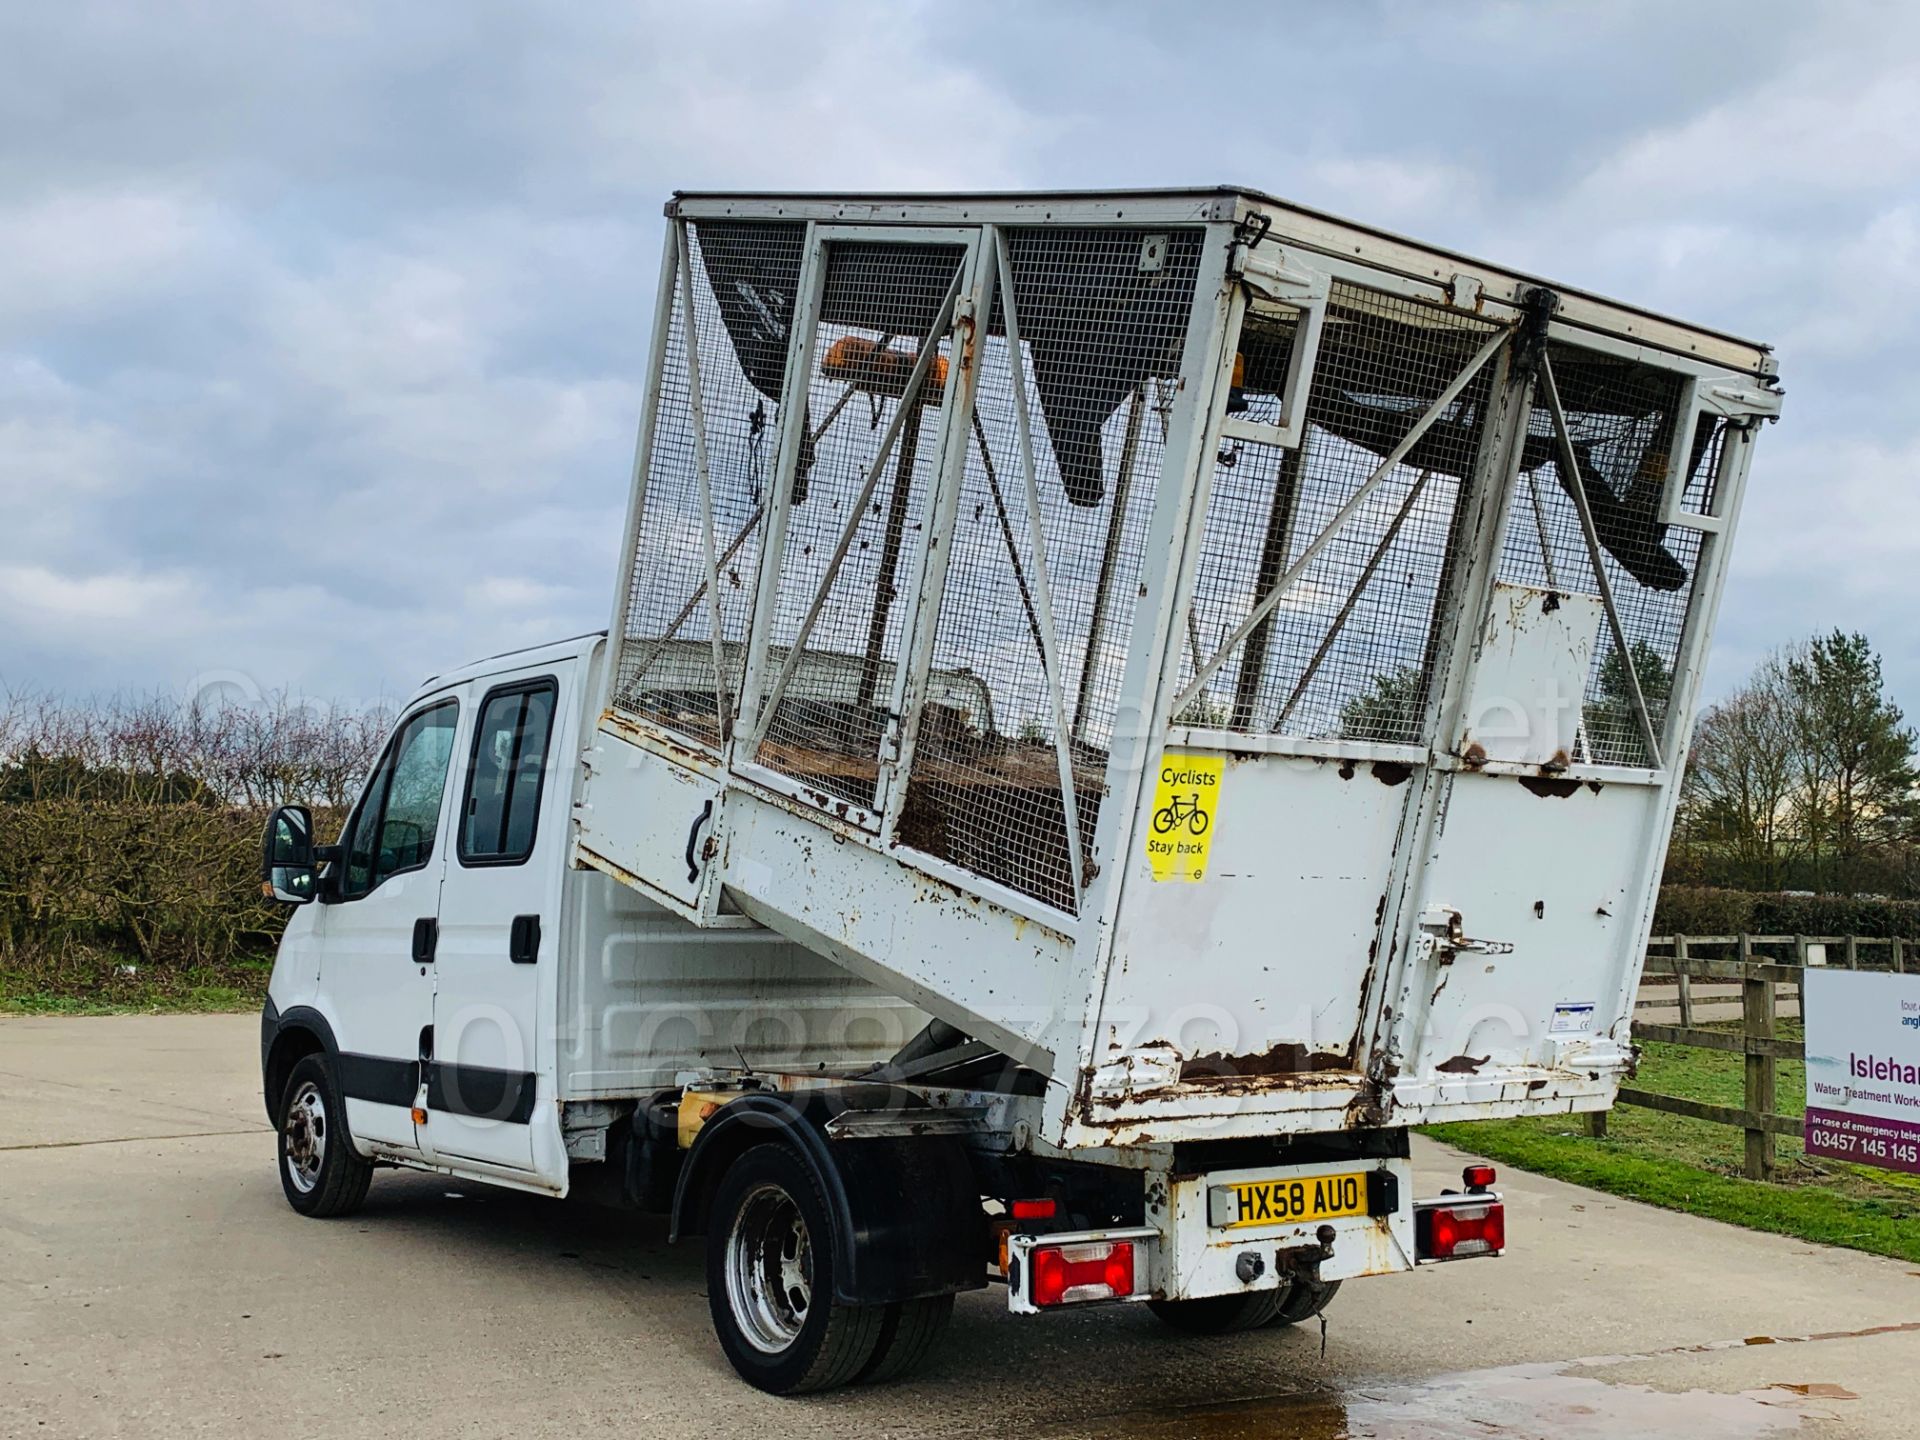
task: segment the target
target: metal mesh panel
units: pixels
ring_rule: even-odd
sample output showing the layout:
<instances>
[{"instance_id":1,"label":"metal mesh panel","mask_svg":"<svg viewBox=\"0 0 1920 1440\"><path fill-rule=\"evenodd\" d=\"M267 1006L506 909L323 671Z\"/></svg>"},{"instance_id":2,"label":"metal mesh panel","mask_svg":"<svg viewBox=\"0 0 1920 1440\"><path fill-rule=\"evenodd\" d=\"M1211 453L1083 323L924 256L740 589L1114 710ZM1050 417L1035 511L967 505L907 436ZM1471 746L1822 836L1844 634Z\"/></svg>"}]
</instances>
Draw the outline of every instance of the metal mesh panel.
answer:
<instances>
[{"instance_id":1,"label":"metal mesh panel","mask_svg":"<svg viewBox=\"0 0 1920 1440\"><path fill-rule=\"evenodd\" d=\"M942 389L951 346L946 337L864 507L843 561L833 567L835 549L852 516L927 332L935 322L965 257L964 246L853 242L829 245L821 311L808 380L807 434L793 496L769 629L769 680L782 666L823 583L826 599L767 727L757 759L827 795L865 807L875 805L879 749L892 703L910 585L919 567L927 502L938 459Z\"/></svg>"},{"instance_id":2,"label":"metal mesh panel","mask_svg":"<svg viewBox=\"0 0 1920 1440\"><path fill-rule=\"evenodd\" d=\"M1067 911L1075 904L1053 706L1039 637L1044 624L1054 628L1083 856L1091 856L1145 544L1161 469L1167 417L1193 298L1204 232L1048 227L1006 232L1052 609L1042 613L1004 302L1000 294L976 357L978 386L932 659L932 686L917 735L899 833L902 841ZM989 704L963 707L948 699L962 675L984 689Z\"/></svg>"},{"instance_id":3,"label":"metal mesh panel","mask_svg":"<svg viewBox=\"0 0 1920 1440\"><path fill-rule=\"evenodd\" d=\"M1602 550L1602 561L1656 735L1661 735L1705 537L1700 531L1660 523L1682 382L1675 373L1555 342L1548 351ZM1537 389L1508 521L1499 578L1505 581L1592 595L1600 593L1579 515L1561 468L1550 409ZM1583 703L1583 758L1594 763L1643 766L1650 761L1612 630L1603 621ZM1722 446L1717 431L1701 438L1687 481L1686 494L1709 497Z\"/></svg>"},{"instance_id":4,"label":"metal mesh panel","mask_svg":"<svg viewBox=\"0 0 1920 1440\"><path fill-rule=\"evenodd\" d=\"M1686 512L1699 515L1712 515L1717 502L1721 459L1727 437L1730 423L1723 417L1702 414L1698 417L1690 455L1690 463L1681 500L1681 508Z\"/></svg>"},{"instance_id":5,"label":"metal mesh panel","mask_svg":"<svg viewBox=\"0 0 1920 1440\"><path fill-rule=\"evenodd\" d=\"M777 412L804 239L804 226L792 223L706 222L690 227L691 277L718 563L727 695L737 697L759 561L762 514L778 431ZM714 746L720 741L697 470L683 286L676 283L614 693L616 706Z\"/></svg>"},{"instance_id":6,"label":"metal mesh panel","mask_svg":"<svg viewBox=\"0 0 1920 1440\"><path fill-rule=\"evenodd\" d=\"M1409 743L1421 741L1435 605L1451 555L1457 500L1478 453L1494 366L1487 364L1287 589L1275 610L1232 651L1174 723L1306 737ZM1497 326L1441 307L1339 281L1332 286L1300 447L1292 449L1228 439L1217 454L1180 676L1184 686L1247 618L1473 358ZM1242 329L1241 390L1280 384L1286 367L1249 347ZM1278 399L1269 391L1244 397L1253 419L1277 415Z\"/></svg>"}]
</instances>

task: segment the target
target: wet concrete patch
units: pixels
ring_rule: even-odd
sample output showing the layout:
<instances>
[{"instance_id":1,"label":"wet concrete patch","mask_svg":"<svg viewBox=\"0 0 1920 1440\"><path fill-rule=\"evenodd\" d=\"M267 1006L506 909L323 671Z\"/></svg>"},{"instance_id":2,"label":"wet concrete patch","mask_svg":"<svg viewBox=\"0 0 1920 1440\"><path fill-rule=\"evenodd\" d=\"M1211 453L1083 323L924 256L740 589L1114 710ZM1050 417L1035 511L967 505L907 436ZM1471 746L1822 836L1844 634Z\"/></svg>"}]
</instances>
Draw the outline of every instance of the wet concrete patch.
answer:
<instances>
[{"instance_id":1,"label":"wet concrete patch","mask_svg":"<svg viewBox=\"0 0 1920 1440\"><path fill-rule=\"evenodd\" d=\"M1810 1398L1843 1398L1820 1387L1776 1387L1770 1392L1724 1394L1700 1389L1675 1393L1566 1373L1567 1365L1509 1366L1447 1375L1416 1384L1381 1383L1266 1397L1219 1407L1133 1414L1052 1432L1098 1440L1334 1440L1641 1440L1650 1436L1685 1436L1689 1440L1756 1440L1800 1434Z\"/></svg>"}]
</instances>

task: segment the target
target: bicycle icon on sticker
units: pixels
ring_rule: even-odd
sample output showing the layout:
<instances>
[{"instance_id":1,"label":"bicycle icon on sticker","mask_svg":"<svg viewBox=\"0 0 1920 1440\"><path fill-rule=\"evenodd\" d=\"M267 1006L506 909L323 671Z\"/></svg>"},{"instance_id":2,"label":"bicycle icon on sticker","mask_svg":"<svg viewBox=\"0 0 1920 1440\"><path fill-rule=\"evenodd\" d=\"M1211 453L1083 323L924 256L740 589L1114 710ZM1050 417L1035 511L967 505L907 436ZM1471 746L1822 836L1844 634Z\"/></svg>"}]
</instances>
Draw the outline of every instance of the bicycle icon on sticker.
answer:
<instances>
[{"instance_id":1,"label":"bicycle icon on sticker","mask_svg":"<svg viewBox=\"0 0 1920 1440\"><path fill-rule=\"evenodd\" d=\"M1195 838L1204 835L1210 824L1210 815L1200 802L1200 796L1197 791L1185 799L1178 795L1171 796L1167 805L1157 810L1153 818L1154 833L1164 835L1184 825Z\"/></svg>"}]
</instances>

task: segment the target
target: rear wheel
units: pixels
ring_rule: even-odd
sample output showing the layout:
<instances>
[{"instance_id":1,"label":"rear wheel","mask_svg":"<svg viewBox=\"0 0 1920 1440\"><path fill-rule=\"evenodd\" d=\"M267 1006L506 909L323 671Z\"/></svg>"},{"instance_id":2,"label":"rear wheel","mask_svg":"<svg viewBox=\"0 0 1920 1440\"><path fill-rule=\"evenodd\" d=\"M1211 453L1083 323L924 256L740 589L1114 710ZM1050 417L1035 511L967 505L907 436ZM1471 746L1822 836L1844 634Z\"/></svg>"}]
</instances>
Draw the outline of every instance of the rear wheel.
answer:
<instances>
[{"instance_id":1,"label":"rear wheel","mask_svg":"<svg viewBox=\"0 0 1920 1440\"><path fill-rule=\"evenodd\" d=\"M873 1366L890 1306L842 1306L833 1302L834 1236L828 1204L810 1168L785 1145L761 1144L747 1151L729 1167L719 1183L708 1227L707 1272L710 1311L723 1350L739 1375L758 1388L774 1394L804 1393L846 1384Z\"/></svg>"},{"instance_id":2,"label":"rear wheel","mask_svg":"<svg viewBox=\"0 0 1920 1440\"><path fill-rule=\"evenodd\" d=\"M881 1332L872 1358L856 1379L858 1383L882 1383L903 1377L918 1368L929 1355L950 1320L954 1304L954 1295L948 1295L916 1299L886 1306Z\"/></svg>"},{"instance_id":3,"label":"rear wheel","mask_svg":"<svg viewBox=\"0 0 1920 1440\"><path fill-rule=\"evenodd\" d=\"M1277 1325L1294 1324L1320 1314L1337 1293L1342 1282L1334 1281L1318 1285L1294 1284L1283 1293L1272 1322Z\"/></svg>"},{"instance_id":4,"label":"rear wheel","mask_svg":"<svg viewBox=\"0 0 1920 1440\"><path fill-rule=\"evenodd\" d=\"M1150 1300L1148 1305L1155 1315L1173 1328L1195 1335L1220 1335L1255 1329L1274 1321L1280 1312L1283 1290L1265 1290L1255 1292L1179 1300Z\"/></svg>"},{"instance_id":5,"label":"rear wheel","mask_svg":"<svg viewBox=\"0 0 1920 1440\"><path fill-rule=\"evenodd\" d=\"M324 1054L312 1054L300 1060L291 1071L279 1101L277 1149L281 1182L288 1202L298 1213L315 1218L329 1218L353 1212L364 1202L372 1174L373 1164L355 1152L345 1121L345 1109Z\"/></svg>"}]
</instances>

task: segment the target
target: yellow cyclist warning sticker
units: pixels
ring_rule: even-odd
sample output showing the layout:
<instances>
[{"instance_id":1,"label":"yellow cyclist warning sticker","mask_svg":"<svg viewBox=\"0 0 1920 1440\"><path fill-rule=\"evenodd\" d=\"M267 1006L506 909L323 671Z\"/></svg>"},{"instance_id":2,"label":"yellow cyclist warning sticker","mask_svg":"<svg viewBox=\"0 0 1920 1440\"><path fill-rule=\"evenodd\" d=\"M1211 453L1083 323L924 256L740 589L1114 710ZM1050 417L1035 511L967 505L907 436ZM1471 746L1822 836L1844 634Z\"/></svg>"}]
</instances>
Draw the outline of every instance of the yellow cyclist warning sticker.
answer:
<instances>
[{"instance_id":1,"label":"yellow cyclist warning sticker","mask_svg":"<svg viewBox=\"0 0 1920 1440\"><path fill-rule=\"evenodd\" d=\"M1145 848L1155 881L1193 882L1203 880L1217 811L1224 763L1223 757L1170 752L1163 754Z\"/></svg>"}]
</instances>

